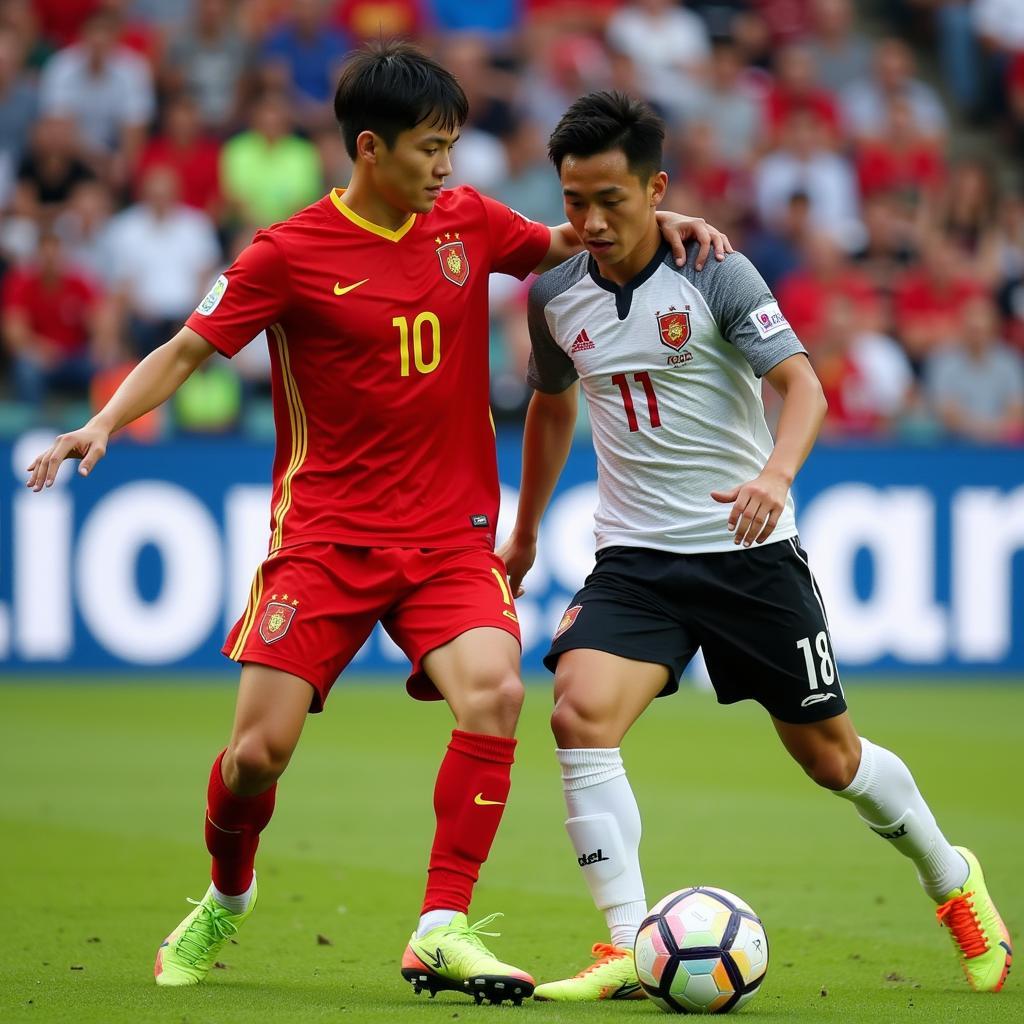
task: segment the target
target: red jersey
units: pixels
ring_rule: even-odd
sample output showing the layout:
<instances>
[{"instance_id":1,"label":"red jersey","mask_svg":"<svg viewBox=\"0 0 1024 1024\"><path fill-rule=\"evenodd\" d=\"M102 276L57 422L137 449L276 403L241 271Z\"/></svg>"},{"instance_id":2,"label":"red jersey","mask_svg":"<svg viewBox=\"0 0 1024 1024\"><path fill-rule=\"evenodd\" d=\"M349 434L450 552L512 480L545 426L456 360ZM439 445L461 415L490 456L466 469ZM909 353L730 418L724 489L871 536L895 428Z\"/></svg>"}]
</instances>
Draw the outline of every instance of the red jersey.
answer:
<instances>
[{"instance_id":1,"label":"red jersey","mask_svg":"<svg viewBox=\"0 0 1024 1024\"><path fill-rule=\"evenodd\" d=\"M489 408L488 276L495 271L525 278L547 254L551 231L466 186L443 191L430 213L413 215L394 232L370 223L343 205L338 189L281 223L260 231L187 321L187 325L229 357L265 328L269 337L277 444L274 462L270 551L312 540L367 547L493 547L499 496L493 425Z\"/></svg>"}]
</instances>

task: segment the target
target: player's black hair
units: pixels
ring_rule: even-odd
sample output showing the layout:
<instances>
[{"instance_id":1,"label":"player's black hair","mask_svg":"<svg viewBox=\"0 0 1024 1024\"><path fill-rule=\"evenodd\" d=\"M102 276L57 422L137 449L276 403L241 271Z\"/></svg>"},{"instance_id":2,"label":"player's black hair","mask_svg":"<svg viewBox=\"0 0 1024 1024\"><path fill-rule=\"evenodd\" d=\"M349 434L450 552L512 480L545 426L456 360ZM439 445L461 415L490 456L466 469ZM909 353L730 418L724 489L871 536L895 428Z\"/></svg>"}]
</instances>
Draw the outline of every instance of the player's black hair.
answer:
<instances>
[{"instance_id":1,"label":"player's black hair","mask_svg":"<svg viewBox=\"0 0 1024 1024\"><path fill-rule=\"evenodd\" d=\"M436 61L411 44L399 41L369 43L350 55L342 72L334 99L334 110L349 157L356 159L356 140L361 132L370 130L382 138L391 147L400 133L428 120L444 131L450 132L462 125L468 117L468 100L456 78Z\"/></svg>"},{"instance_id":2,"label":"player's black hair","mask_svg":"<svg viewBox=\"0 0 1024 1024\"><path fill-rule=\"evenodd\" d=\"M576 100L562 117L549 139L548 150L550 158L559 172L566 156L587 157L619 149L625 154L630 171L644 182L661 169L665 124L650 106L621 92L600 91L589 94Z\"/></svg>"}]
</instances>

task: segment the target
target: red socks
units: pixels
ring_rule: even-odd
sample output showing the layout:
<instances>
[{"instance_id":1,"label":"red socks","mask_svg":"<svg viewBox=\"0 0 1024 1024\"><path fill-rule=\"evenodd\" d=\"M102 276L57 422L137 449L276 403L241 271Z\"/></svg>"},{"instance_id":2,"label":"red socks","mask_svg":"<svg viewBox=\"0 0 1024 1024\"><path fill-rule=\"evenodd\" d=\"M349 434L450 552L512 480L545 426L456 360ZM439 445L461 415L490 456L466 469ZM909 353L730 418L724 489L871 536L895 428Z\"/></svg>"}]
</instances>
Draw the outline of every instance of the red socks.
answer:
<instances>
[{"instance_id":1,"label":"red socks","mask_svg":"<svg viewBox=\"0 0 1024 1024\"><path fill-rule=\"evenodd\" d=\"M486 860L501 819L510 786L510 773L514 758L516 739L465 732L455 729L438 773L434 794L434 805L437 825L429 863L428 878L422 913L439 908L467 912L481 864Z\"/></svg>"},{"instance_id":2,"label":"red socks","mask_svg":"<svg viewBox=\"0 0 1024 1024\"><path fill-rule=\"evenodd\" d=\"M221 771L223 750L213 764L208 789L205 829L206 845L212 857L212 881L217 890L226 895L238 895L247 891L252 883L254 862L260 833L267 825L273 813L276 793L276 784L262 793L247 797L239 796L230 791L224 782Z\"/></svg>"}]
</instances>

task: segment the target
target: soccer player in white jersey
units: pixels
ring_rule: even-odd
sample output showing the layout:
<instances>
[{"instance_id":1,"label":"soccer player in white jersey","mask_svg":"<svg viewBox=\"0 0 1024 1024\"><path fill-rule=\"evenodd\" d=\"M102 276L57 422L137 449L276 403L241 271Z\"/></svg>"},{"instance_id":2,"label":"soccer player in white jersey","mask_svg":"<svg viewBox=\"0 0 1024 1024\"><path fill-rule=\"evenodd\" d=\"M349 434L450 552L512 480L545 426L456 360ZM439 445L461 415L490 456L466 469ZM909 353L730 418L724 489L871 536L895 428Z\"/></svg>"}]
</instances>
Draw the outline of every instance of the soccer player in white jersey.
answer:
<instances>
[{"instance_id":1,"label":"soccer player in white jersey","mask_svg":"<svg viewBox=\"0 0 1024 1024\"><path fill-rule=\"evenodd\" d=\"M827 405L806 353L757 270L738 252L696 274L692 258L679 268L660 239L654 215L668 182L660 167L664 125L648 107L619 93L595 93L574 102L551 136L548 151L561 176L566 212L587 250L540 277L530 292L529 318L532 346L529 381L535 390L525 425L522 486L515 528L501 553L515 593L534 560L539 524L571 446L580 382L588 401L598 465L597 563L561 620L544 663L555 672L554 732L568 813L566 826L585 880L611 931L611 941L594 945L592 962L575 977L538 986L536 999L575 1001L641 997L631 950L647 906L638 853L642 820L618 750L624 734L655 697L674 692L684 667L700 646L720 703L754 699L763 705L786 749L816 783L851 803L868 827L913 862L922 885L954 940L967 981L976 990L997 991L1003 984L1012 958L1010 939L972 852L949 844L902 759L858 735L847 712L822 601L798 539L790 488L815 440ZM762 412L761 377L783 398L774 446Z\"/></svg>"}]
</instances>

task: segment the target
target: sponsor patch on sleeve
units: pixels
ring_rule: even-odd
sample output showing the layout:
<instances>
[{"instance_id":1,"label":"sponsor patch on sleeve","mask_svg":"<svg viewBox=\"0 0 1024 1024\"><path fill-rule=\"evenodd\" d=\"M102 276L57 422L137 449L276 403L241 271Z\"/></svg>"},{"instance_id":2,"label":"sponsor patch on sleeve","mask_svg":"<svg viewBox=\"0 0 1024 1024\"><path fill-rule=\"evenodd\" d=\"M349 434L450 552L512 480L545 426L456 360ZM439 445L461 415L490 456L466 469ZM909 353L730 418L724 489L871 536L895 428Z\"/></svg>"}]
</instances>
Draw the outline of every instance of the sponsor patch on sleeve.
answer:
<instances>
[{"instance_id":1,"label":"sponsor patch on sleeve","mask_svg":"<svg viewBox=\"0 0 1024 1024\"><path fill-rule=\"evenodd\" d=\"M756 309L748 315L762 339L766 339L782 331L790 328L788 321L782 313L777 302L772 302Z\"/></svg>"},{"instance_id":2,"label":"sponsor patch on sleeve","mask_svg":"<svg viewBox=\"0 0 1024 1024\"><path fill-rule=\"evenodd\" d=\"M226 291L229 283L227 276L222 274L217 279L210 290L197 307L196 312L205 316L209 316L218 306Z\"/></svg>"}]
</instances>

